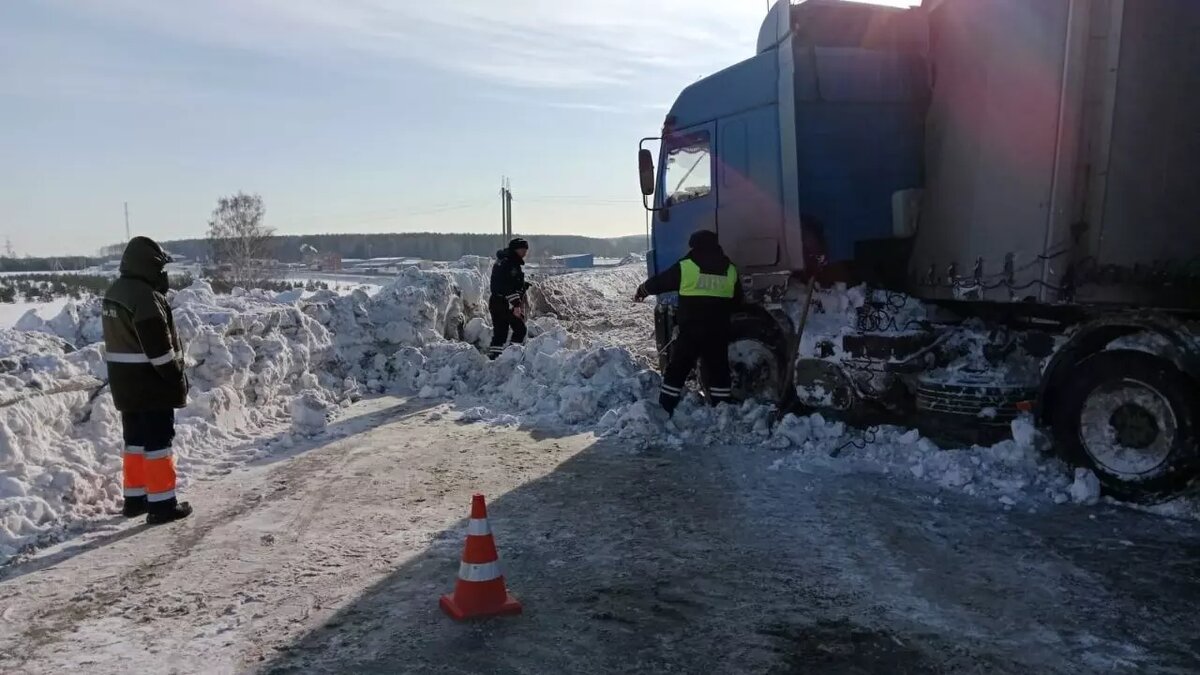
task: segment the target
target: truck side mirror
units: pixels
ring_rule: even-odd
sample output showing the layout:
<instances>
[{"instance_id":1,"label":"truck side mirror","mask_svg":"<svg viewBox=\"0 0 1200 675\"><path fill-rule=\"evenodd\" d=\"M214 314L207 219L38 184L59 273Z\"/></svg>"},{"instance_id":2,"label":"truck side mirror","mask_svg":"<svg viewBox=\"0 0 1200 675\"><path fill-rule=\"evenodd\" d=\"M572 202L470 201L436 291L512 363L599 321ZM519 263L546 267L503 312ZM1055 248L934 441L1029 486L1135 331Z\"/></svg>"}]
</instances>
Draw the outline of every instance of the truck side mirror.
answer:
<instances>
[{"instance_id":1,"label":"truck side mirror","mask_svg":"<svg viewBox=\"0 0 1200 675\"><path fill-rule=\"evenodd\" d=\"M653 156L649 150L644 148L639 151L639 174L642 194L645 196L653 195L655 190L655 170Z\"/></svg>"}]
</instances>

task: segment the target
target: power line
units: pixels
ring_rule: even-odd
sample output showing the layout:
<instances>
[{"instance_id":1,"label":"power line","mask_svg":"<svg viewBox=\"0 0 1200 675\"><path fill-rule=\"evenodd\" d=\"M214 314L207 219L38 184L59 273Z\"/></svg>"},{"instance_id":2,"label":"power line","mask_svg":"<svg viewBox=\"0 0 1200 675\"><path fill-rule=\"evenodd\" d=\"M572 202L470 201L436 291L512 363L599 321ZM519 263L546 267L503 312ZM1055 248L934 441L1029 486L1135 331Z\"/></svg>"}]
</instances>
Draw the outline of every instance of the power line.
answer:
<instances>
[{"instance_id":1,"label":"power line","mask_svg":"<svg viewBox=\"0 0 1200 675\"><path fill-rule=\"evenodd\" d=\"M421 215L476 206L487 203L487 199L474 199L451 202L445 202L411 208L404 208L400 207L352 212L316 214L305 214L287 218L290 223L299 223L317 221L329 221L353 219L358 220L364 219L372 221L394 217L401 217Z\"/></svg>"},{"instance_id":2,"label":"power line","mask_svg":"<svg viewBox=\"0 0 1200 675\"><path fill-rule=\"evenodd\" d=\"M576 195L532 195L523 197L521 201L571 201L599 203L641 204L640 200L619 197Z\"/></svg>"},{"instance_id":3,"label":"power line","mask_svg":"<svg viewBox=\"0 0 1200 675\"><path fill-rule=\"evenodd\" d=\"M341 222L336 226L343 228L352 227L396 220L409 217L429 215L473 209L481 209L487 207L487 203L483 201L476 201L478 202L452 205L424 211L410 212L369 219L362 219L351 222Z\"/></svg>"},{"instance_id":4,"label":"power line","mask_svg":"<svg viewBox=\"0 0 1200 675\"><path fill-rule=\"evenodd\" d=\"M580 201L568 203L548 201L532 201L520 200L523 204L543 206L542 207L561 206L565 207L570 206L603 207L616 207L629 208L635 206L640 206L640 204L633 202L626 203L604 202L594 202Z\"/></svg>"}]
</instances>

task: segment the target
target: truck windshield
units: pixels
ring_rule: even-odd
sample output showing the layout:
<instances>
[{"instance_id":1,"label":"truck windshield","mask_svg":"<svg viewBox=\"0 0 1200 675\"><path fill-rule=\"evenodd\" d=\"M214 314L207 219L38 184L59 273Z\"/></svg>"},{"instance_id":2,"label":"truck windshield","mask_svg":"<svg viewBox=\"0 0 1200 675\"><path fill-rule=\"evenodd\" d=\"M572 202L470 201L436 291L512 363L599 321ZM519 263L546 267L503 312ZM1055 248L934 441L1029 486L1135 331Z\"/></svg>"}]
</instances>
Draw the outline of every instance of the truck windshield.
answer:
<instances>
[{"instance_id":1,"label":"truck windshield","mask_svg":"<svg viewBox=\"0 0 1200 675\"><path fill-rule=\"evenodd\" d=\"M672 205L703 197L710 193L712 184L709 135L706 131L668 139L666 159L665 185L667 189L667 205Z\"/></svg>"}]
</instances>

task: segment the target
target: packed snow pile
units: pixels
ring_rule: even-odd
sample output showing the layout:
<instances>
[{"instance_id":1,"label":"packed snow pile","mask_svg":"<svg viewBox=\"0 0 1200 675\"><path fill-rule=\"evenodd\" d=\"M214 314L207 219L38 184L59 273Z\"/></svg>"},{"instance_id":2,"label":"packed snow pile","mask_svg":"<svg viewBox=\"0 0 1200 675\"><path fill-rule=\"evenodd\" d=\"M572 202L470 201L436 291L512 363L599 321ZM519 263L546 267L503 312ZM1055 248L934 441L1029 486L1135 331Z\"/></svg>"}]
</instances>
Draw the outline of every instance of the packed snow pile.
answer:
<instances>
[{"instance_id":1,"label":"packed snow pile","mask_svg":"<svg viewBox=\"0 0 1200 675\"><path fill-rule=\"evenodd\" d=\"M372 297L358 290L346 296L325 290L307 298L237 289L230 295L216 295L205 281L168 295L185 352L191 389L188 406L177 411L176 458L183 483L255 458L267 436L309 436L320 433L339 406L360 395L360 382L367 377L383 378L387 364L399 350L451 345L445 338L457 338L464 322L482 313L482 278L477 268L406 271ZM100 301L69 303L55 319L24 321L25 330L0 330L0 563L26 546L54 536L72 523L114 512L120 501L120 461L122 446L120 418L104 385L106 370L101 344Z\"/></svg>"},{"instance_id":2,"label":"packed snow pile","mask_svg":"<svg viewBox=\"0 0 1200 675\"><path fill-rule=\"evenodd\" d=\"M101 328L97 298L91 298L81 303L73 300L67 300L62 310L50 320L43 320L36 311L30 310L13 327L20 331L35 331L53 334L66 340L73 345L85 345L102 340Z\"/></svg>"},{"instance_id":3,"label":"packed snow pile","mask_svg":"<svg viewBox=\"0 0 1200 675\"><path fill-rule=\"evenodd\" d=\"M803 358L822 358L834 361L844 357L843 338L849 335L880 333L912 333L920 331L927 318L924 307L916 299L900 294L878 290L869 290L862 286L848 287L842 282L827 288L819 288L814 292L801 343L799 355ZM787 305L793 324L798 325L803 309L803 297Z\"/></svg>"},{"instance_id":4,"label":"packed snow pile","mask_svg":"<svg viewBox=\"0 0 1200 675\"><path fill-rule=\"evenodd\" d=\"M620 316L622 310L628 310L636 305L631 301L635 290L646 277L645 267L639 266L620 266L612 268L579 273L570 273L547 276L543 278L533 277L535 282L529 293L532 307L536 312L567 321L572 321Z\"/></svg>"},{"instance_id":5,"label":"packed snow pile","mask_svg":"<svg viewBox=\"0 0 1200 675\"><path fill-rule=\"evenodd\" d=\"M529 295L530 304L535 314L554 317L589 342L623 346L631 351L644 363L649 365L656 362L656 350L653 339L653 301L636 303L632 300L635 290L647 277L643 263L604 269L555 275L542 278L535 277Z\"/></svg>"},{"instance_id":6,"label":"packed snow pile","mask_svg":"<svg viewBox=\"0 0 1200 675\"><path fill-rule=\"evenodd\" d=\"M1006 507L1072 502L1091 504L1099 499L1099 485L1081 487L1064 464L1052 456L1028 417L1013 421L1013 438L990 446L945 451L916 431L887 426L862 432L817 414L807 416L787 415L775 426L770 425L771 408L750 401L738 406L707 407L694 395L689 394L671 419L658 406L643 400L607 412L597 426L597 433L637 447L664 443L691 452L710 445L734 445L782 451L774 468L803 468L814 464L883 472L936 484L943 488L994 500Z\"/></svg>"},{"instance_id":7,"label":"packed snow pile","mask_svg":"<svg viewBox=\"0 0 1200 675\"><path fill-rule=\"evenodd\" d=\"M495 361L489 361L476 349L461 343L442 343L423 350L408 348L398 351L385 365L387 389L414 393L423 398L453 397L481 403L472 414L475 420L492 420L507 415L516 415L522 423L587 430L608 411L646 398L656 391L659 381L658 375L637 362L628 350L600 344L587 345L549 317L535 321L536 334L522 347L510 347Z\"/></svg>"},{"instance_id":8,"label":"packed snow pile","mask_svg":"<svg viewBox=\"0 0 1200 675\"><path fill-rule=\"evenodd\" d=\"M421 347L448 339L461 340L468 320L487 314L483 279L477 269L462 268L429 270L409 268L373 296L357 290L346 296L327 294L315 296L306 301L303 311L331 331L341 374L362 381L372 379L392 353L404 346Z\"/></svg>"}]
</instances>

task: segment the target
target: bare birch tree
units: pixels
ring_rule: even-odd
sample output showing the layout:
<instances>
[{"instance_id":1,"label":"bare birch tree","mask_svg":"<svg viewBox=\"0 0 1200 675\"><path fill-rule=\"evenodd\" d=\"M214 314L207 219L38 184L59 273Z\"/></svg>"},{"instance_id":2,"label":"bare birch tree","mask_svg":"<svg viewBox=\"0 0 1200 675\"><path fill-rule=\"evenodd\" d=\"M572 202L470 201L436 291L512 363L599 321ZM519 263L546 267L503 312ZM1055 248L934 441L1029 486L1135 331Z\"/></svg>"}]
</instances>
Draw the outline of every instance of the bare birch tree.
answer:
<instances>
[{"instance_id":1,"label":"bare birch tree","mask_svg":"<svg viewBox=\"0 0 1200 675\"><path fill-rule=\"evenodd\" d=\"M209 222L208 237L217 279L231 286L253 288L272 277L269 261L274 230L264 224L265 207L261 196L239 192L235 195L220 198Z\"/></svg>"}]
</instances>

